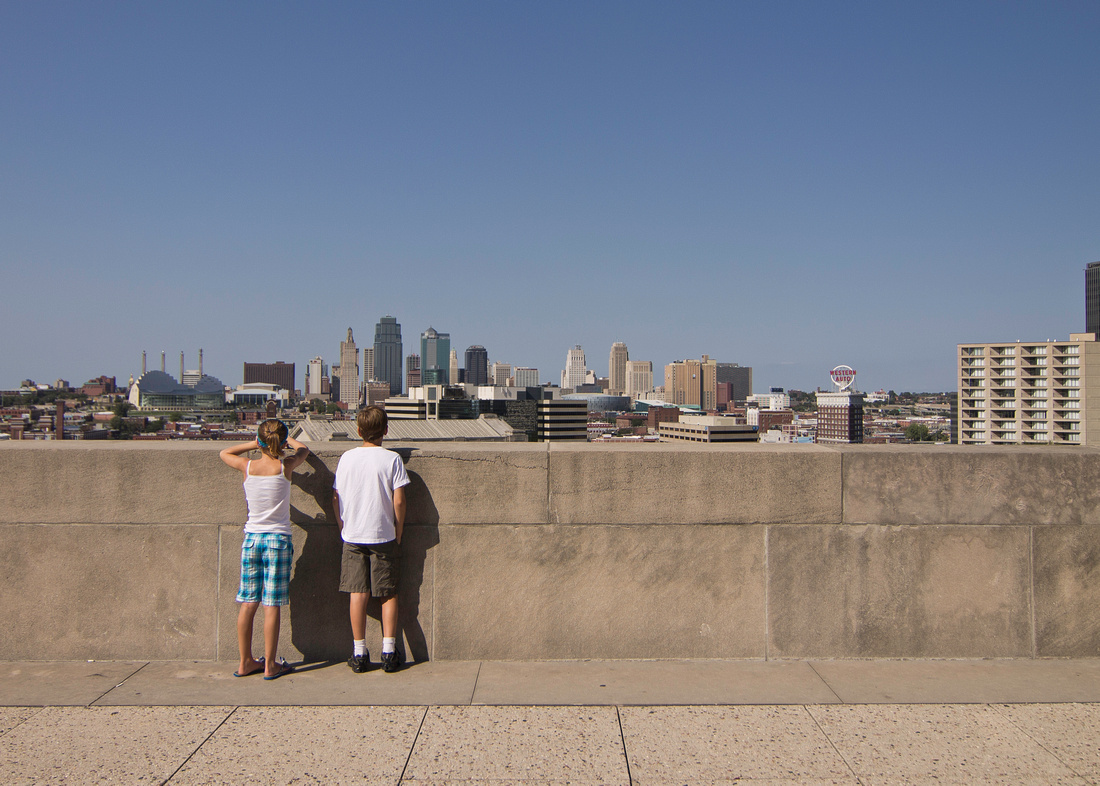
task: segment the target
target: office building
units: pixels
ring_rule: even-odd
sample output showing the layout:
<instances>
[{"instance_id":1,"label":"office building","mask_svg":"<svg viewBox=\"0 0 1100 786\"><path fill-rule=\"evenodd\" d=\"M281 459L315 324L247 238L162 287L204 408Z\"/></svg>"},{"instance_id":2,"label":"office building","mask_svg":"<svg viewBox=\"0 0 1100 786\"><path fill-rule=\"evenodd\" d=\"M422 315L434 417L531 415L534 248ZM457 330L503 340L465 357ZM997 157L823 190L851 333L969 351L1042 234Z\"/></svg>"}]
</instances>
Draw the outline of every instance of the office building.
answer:
<instances>
[{"instance_id":1,"label":"office building","mask_svg":"<svg viewBox=\"0 0 1100 786\"><path fill-rule=\"evenodd\" d=\"M567 352L566 366L561 375L561 387L575 390L586 384L587 369L584 351L581 345L576 345Z\"/></svg>"},{"instance_id":2,"label":"office building","mask_svg":"<svg viewBox=\"0 0 1100 786\"><path fill-rule=\"evenodd\" d=\"M374 358L374 346L368 346L363 349L363 381L376 381Z\"/></svg>"},{"instance_id":3,"label":"office building","mask_svg":"<svg viewBox=\"0 0 1100 786\"><path fill-rule=\"evenodd\" d=\"M304 394L307 399L322 396L322 378L328 376L328 369L321 356L317 356L308 362L307 367Z\"/></svg>"},{"instance_id":4,"label":"office building","mask_svg":"<svg viewBox=\"0 0 1100 786\"><path fill-rule=\"evenodd\" d=\"M516 387L539 387L539 374L538 369L527 367L516 367L514 370L514 383Z\"/></svg>"},{"instance_id":5,"label":"office building","mask_svg":"<svg viewBox=\"0 0 1100 786\"><path fill-rule=\"evenodd\" d=\"M625 394L634 400L646 397L653 389L653 366L652 361L626 361L626 387Z\"/></svg>"},{"instance_id":6,"label":"office building","mask_svg":"<svg viewBox=\"0 0 1100 786\"><path fill-rule=\"evenodd\" d=\"M675 361L665 367L665 388L667 401L678 406L697 407L703 410L715 410L717 406L717 381L716 377L717 363L704 354L700 360L691 360Z\"/></svg>"},{"instance_id":7,"label":"office building","mask_svg":"<svg viewBox=\"0 0 1100 786\"><path fill-rule=\"evenodd\" d=\"M816 393L817 409L817 424L815 442L823 444L858 444L863 442L864 394L849 390L842 390L833 392L820 392Z\"/></svg>"},{"instance_id":8,"label":"office building","mask_svg":"<svg viewBox=\"0 0 1100 786\"><path fill-rule=\"evenodd\" d=\"M276 385L290 392L295 391L295 364L277 361L273 363L254 363L244 362L243 367L243 385L258 383ZM181 377L187 385L188 375L181 371ZM181 352L181 369L183 360Z\"/></svg>"},{"instance_id":9,"label":"office building","mask_svg":"<svg viewBox=\"0 0 1100 786\"><path fill-rule=\"evenodd\" d=\"M462 379L460 372L460 368L456 349L450 349L449 368L449 385L457 385L461 383Z\"/></svg>"},{"instance_id":10,"label":"office building","mask_svg":"<svg viewBox=\"0 0 1100 786\"><path fill-rule=\"evenodd\" d=\"M402 369L403 349L400 325L393 316L383 316L376 325L374 345L374 368L376 380L390 383L391 396L400 396L403 389Z\"/></svg>"},{"instance_id":11,"label":"office building","mask_svg":"<svg viewBox=\"0 0 1100 786\"><path fill-rule=\"evenodd\" d=\"M421 357L414 353L407 356L405 364L405 388L411 392L413 388L418 388L422 386L421 365Z\"/></svg>"},{"instance_id":12,"label":"office building","mask_svg":"<svg viewBox=\"0 0 1100 786\"><path fill-rule=\"evenodd\" d=\"M733 363L716 363L715 376L717 383L730 383L732 387L729 400L730 403L744 404L749 396L753 394L752 381L752 368Z\"/></svg>"},{"instance_id":13,"label":"office building","mask_svg":"<svg viewBox=\"0 0 1100 786\"><path fill-rule=\"evenodd\" d=\"M1093 332L1071 334L1068 341L984 343L958 345L958 442L962 445L1045 444L1100 445L1100 342Z\"/></svg>"},{"instance_id":14,"label":"office building","mask_svg":"<svg viewBox=\"0 0 1100 786\"><path fill-rule=\"evenodd\" d=\"M385 400L389 397L389 383L378 381L367 381L364 386L364 406L384 405Z\"/></svg>"},{"instance_id":15,"label":"office building","mask_svg":"<svg viewBox=\"0 0 1100 786\"><path fill-rule=\"evenodd\" d=\"M512 375L513 368L511 364L498 362L492 364L492 385L499 387L509 386Z\"/></svg>"},{"instance_id":16,"label":"office building","mask_svg":"<svg viewBox=\"0 0 1100 786\"><path fill-rule=\"evenodd\" d=\"M465 384L481 386L489 384L489 376L488 357L486 348L480 345L471 345L465 352Z\"/></svg>"},{"instance_id":17,"label":"office building","mask_svg":"<svg viewBox=\"0 0 1100 786\"><path fill-rule=\"evenodd\" d=\"M622 342L614 342L611 348L609 359L608 394L615 396L625 395L628 386L627 373L627 364L629 360L628 347Z\"/></svg>"},{"instance_id":18,"label":"office building","mask_svg":"<svg viewBox=\"0 0 1100 786\"><path fill-rule=\"evenodd\" d=\"M360 371L358 350L353 338L352 328L348 327L347 341L341 342L340 347L339 401L344 404L349 411L359 410L360 402Z\"/></svg>"},{"instance_id":19,"label":"office building","mask_svg":"<svg viewBox=\"0 0 1100 786\"><path fill-rule=\"evenodd\" d=\"M1086 332L1092 334L1100 340L1100 262L1089 263L1086 269Z\"/></svg>"},{"instance_id":20,"label":"office building","mask_svg":"<svg viewBox=\"0 0 1100 786\"><path fill-rule=\"evenodd\" d=\"M448 383L450 371L449 367L450 357L450 337L448 333L440 333L430 327L420 335L420 364L422 385L444 385Z\"/></svg>"},{"instance_id":21,"label":"office building","mask_svg":"<svg viewBox=\"0 0 1100 786\"><path fill-rule=\"evenodd\" d=\"M677 422L658 422L658 433L661 442L671 442L722 443L739 442L758 442L758 427L737 422L737 419L727 416L681 415Z\"/></svg>"}]
</instances>

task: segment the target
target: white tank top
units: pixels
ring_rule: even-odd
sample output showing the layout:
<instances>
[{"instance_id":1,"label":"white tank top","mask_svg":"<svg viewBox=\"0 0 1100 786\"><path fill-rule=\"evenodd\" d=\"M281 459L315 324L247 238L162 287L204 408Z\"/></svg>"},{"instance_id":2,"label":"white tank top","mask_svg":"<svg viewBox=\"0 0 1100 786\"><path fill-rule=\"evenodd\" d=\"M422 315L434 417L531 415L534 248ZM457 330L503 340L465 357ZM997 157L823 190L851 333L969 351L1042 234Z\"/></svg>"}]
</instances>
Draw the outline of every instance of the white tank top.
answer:
<instances>
[{"instance_id":1,"label":"white tank top","mask_svg":"<svg viewBox=\"0 0 1100 786\"><path fill-rule=\"evenodd\" d=\"M248 461L244 485L248 514L248 518L244 528L246 533L266 533L291 535L289 495L291 484L283 472L273 476L251 476L248 471L252 461Z\"/></svg>"}]
</instances>

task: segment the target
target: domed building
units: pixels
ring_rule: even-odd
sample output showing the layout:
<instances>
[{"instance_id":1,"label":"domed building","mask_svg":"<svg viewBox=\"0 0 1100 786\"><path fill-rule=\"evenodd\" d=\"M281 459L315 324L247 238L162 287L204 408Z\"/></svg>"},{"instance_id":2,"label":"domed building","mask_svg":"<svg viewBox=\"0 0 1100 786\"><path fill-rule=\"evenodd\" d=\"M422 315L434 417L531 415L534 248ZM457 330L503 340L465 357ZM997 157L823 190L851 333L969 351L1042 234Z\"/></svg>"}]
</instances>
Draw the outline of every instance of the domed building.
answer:
<instances>
[{"instance_id":1,"label":"domed building","mask_svg":"<svg viewBox=\"0 0 1100 786\"><path fill-rule=\"evenodd\" d=\"M129 402L139 410L172 411L176 410L223 409L227 406L223 382L214 377L203 374L194 385L185 385L178 382L175 378L163 371L147 371L130 387Z\"/></svg>"}]
</instances>

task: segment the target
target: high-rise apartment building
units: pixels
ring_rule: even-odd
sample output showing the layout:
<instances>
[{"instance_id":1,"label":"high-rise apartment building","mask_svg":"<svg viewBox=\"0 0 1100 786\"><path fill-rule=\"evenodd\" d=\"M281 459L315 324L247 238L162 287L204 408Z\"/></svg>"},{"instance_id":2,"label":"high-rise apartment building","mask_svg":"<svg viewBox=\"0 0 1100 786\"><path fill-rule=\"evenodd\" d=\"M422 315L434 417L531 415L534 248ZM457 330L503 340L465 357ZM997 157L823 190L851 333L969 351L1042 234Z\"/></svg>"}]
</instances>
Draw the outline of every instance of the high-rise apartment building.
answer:
<instances>
[{"instance_id":1,"label":"high-rise apartment building","mask_svg":"<svg viewBox=\"0 0 1100 786\"><path fill-rule=\"evenodd\" d=\"M402 379L403 348L400 325L393 316L383 316L376 325L374 345L374 369L377 380L389 382L392 396L400 396L403 390Z\"/></svg>"},{"instance_id":2,"label":"high-rise apartment building","mask_svg":"<svg viewBox=\"0 0 1100 786\"><path fill-rule=\"evenodd\" d=\"M665 400L677 406L696 406L704 410L714 410L717 406L717 362L704 355L700 360L691 360L675 361L665 367Z\"/></svg>"},{"instance_id":3,"label":"high-rise apartment building","mask_svg":"<svg viewBox=\"0 0 1100 786\"><path fill-rule=\"evenodd\" d=\"M321 357L317 356L308 362L307 366L306 379L304 394L307 399L317 396L318 398L322 393L322 378L328 376L328 370Z\"/></svg>"},{"instance_id":4,"label":"high-rise apartment building","mask_svg":"<svg viewBox=\"0 0 1100 786\"><path fill-rule=\"evenodd\" d=\"M422 384L421 357L414 353L407 356L405 363L406 372L405 375L406 378L405 383L406 389L419 388Z\"/></svg>"},{"instance_id":5,"label":"high-rise apartment building","mask_svg":"<svg viewBox=\"0 0 1100 786\"><path fill-rule=\"evenodd\" d=\"M732 383L732 392L729 400L743 405L753 393L752 382L752 368L741 366L735 363L718 363L716 367L716 383Z\"/></svg>"},{"instance_id":6,"label":"high-rise apartment building","mask_svg":"<svg viewBox=\"0 0 1100 786\"><path fill-rule=\"evenodd\" d=\"M587 369L584 351L581 345L576 345L567 352L566 366L561 375L561 388L575 389L586 384L586 375Z\"/></svg>"},{"instance_id":7,"label":"high-rise apartment building","mask_svg":"<svg viewBox=\"0 0 1100 786\"><path fill-rule=\"evenodd\" d=\"M257 383L272 384L277 385L288 391L294 392L295 386L295 364L278 361L274 363L254 363L244 362L243 367L243 384ZM185 375L181 368L181 379Z\"/></svg>"},{"instance_id":8,"label":"high-rise apartment building","mask_svg":"<svg viewBox=\"0 0 1100 786\"><path fill-rule=\"evenodd\" d=\"M653 390L653 366L652 361L632 361L628 360L626 364L626 389L625 394L632 399L642 398Z\"/></svg>"},{"instance_id":9,"label":"high-rise apartment building","mask_svg":"<svg viewBox=\"0 0 1100 786\"><path fill-rule=\"evenodd\" d=\"M628 347L622 342L614 342L611 348L609 359L608 390L609 395L625 395L627 388L627 364L629 360Z\"/></svg>"},{"instance_id":10,"label":"high-rise apartment building","mask_svg":"<svg viewBox=\"0 0 1100 786\"><path fill-rule=\"evenodd\" d=\"M448 333L440 333L429 327L427 331L421 333L420 341L421 353L421 375L422 385L446 385L449 379L450 337Z\"/></svg>"},{"instance_id":11,"label":"high-rise apartment building","mask_svg":"<svg viewBox=\"0 0 1100 786\"><path fill-rule=\"evenodd\" d=\"M1100 344L1094 332L1071 334L1068 341L958 344L958 444L1049 444L1100 445Z\"/></svg>"},{"instance_id":12,"label":"high-rise apartment building","mask_svg":"<svg viewBox=\"0 0 1100 786\"><path fill-rule=\"evenodd\" d=\"M539 373L537 368L523 367L517 367L514 369L515 385L518 388L533 387L539 387Z\"/></svg>"},{"instance_id":13,"label":"high-rise apartment building","mask_svg":"<svg viewBox=\"0 0 1100 786\"><path fill-rule=\"evenodd\" d=\"M512 375L513 368L511 364L497 362L492 365L492 385L499 387L505 387L509 385L509 381Z\"/></svg>"},{"instance_id":14,"label":"high-rise apartment building","mask_svg":"<svg viewBox=\"0 0 1100 786\"><path fill-rule=\"evenodd\" d=\"M1100 338L1100 262L1089 263L1086 269L1086 331Z\"/></svg>"},{"instance_id":15,"label":"high-rise apartment building","mask_svg":"<svg viewBox=\"0 0 1100 786\"><path fill-rule=\"evenodd\" d=\"M360 371L358 350L354 341L352 328L348 327L347 340L340 343L340 372L339 401L347 405L347 409L353 411L358 409L360 405Z\"/></svg>"},{"instance_id":16,"label":"high-rise apartment building","mask_svg":"<svg viewBox=\"0 0 1100 786\"><path fill-rule=\"evenodd\" d=\"M488 357L486 348L480 345L471 345L465 352L465 368L466 384L483 386L489 384L489 376Z\"/></svg>"}]
</instances>

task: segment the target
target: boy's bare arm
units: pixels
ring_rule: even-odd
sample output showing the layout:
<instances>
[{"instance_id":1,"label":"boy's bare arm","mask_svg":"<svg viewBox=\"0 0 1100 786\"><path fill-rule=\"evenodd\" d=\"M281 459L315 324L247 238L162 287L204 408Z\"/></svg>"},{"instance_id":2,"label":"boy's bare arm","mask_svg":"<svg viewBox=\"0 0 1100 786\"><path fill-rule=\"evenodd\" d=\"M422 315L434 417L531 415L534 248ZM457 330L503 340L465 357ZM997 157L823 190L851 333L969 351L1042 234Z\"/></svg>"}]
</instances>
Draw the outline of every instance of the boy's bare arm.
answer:
<instances>
[{"instance_id":1,"label":"boy's bare arm","mask_svg":"<svg viewBox=\"0 0 1100 786\"><path fill-rule=\"evenodd\" d=\"M393 496L394 520L397 544L400 544L402 539L404 521L407 507L405 491L405 487L401 487L394 489Z\"/></svg>"},{"instance_id":2,"label":"boy's bare arm","mask_svg":"<svg viewBox=\"0 0 1100 786\"><path fill-rule=\"evenodd\" d=\"M342 520L340 508L340 501L338 493L334 488L332 494L334 514L338 528L338 531L342 531L344 524Z\"/></svg>"}]
</instances>

